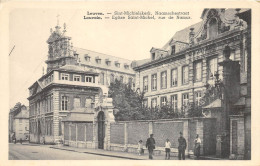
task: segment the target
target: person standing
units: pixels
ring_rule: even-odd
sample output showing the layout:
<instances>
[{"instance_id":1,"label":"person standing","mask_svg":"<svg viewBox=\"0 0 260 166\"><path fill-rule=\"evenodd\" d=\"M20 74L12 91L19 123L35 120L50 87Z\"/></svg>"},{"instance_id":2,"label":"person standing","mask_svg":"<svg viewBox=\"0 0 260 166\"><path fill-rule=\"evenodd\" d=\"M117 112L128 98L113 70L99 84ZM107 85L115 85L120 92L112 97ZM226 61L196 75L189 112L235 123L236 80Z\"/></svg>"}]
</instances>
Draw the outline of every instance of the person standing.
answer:
<instances>
[{"instance_id":1,"label":"person standing","mask_svg":"<svg viewBox=\"0 0 260 166\"><path fill-rule=\"evenodd\" d=\"M138 143L138 151L139 155L142 155L144 152L143 145L143 141L141 139Z\"/></svg>"},{"instance_id":2,"label":"person standing","mask_svg":"<svg viewBox=\"0 0 260 166\"><path fill-rule=\"evenodd\" d=\"M178 148L178 158L180 161L182 157L183 160L185 160L185 156L186 144L186 140L183 136L182 132L180 132L180 136L178 140L179 145Z\"/></svg>"},{"instance_id":3,"label":"person standing","mask_svg":"<svg viewBox=\"0 0 260 166\"><path fill-rule=\"evenodd\" d=\"M165 149L166 153L165 160L169 159L168 160L171 158L170 157L170 152L171 144L169 140L170 139L166 139L165 145Z\"/></svg>"},{"instance_id":4,"label":"person standing","mask_svg":"<svg viewBox=\"0 0 260 166\"><path fill-rule=\"evenodd\" d=\"M148 148L149 154L149 159L153 159L153 155L152 157L153 153L154 148L155 150L155 139L153 138L153 134L150 134L150 138L147 139L146 144L146 148Z\"/></svg>"},{"instance_id":5,"label":"person standing","mask_svg":"<svg viewBox=\"0 0 260 166\"><path fill-rule=\"evenodd\" d=\"M194 141L195 144L194 149L194 154L196 157L196 159L199 159L200 153L200 149L201 139L200 139L198 134L197 133L196 138Z\"/></svg>"}]
</instances>

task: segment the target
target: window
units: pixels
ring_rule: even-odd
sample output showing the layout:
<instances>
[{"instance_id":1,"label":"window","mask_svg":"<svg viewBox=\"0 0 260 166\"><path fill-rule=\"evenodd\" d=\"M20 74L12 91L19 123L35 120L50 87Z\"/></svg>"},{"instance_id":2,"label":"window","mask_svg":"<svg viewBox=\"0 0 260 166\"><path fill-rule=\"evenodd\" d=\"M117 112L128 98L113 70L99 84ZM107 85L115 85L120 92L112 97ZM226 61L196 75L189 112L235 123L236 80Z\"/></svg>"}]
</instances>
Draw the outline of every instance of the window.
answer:
<instances>
[{"instance_id":1,"label":"window","mask_svg":"<svg viewBox=\"0 0 260 166\"><path fill-rule=\"evenodd\" d=\"M177 104L178 102L177 95L172 95L171 98L171 106L174 111L178 110L177 109Z\"/></svg>"},{"instance_id":2,"label":"window","mask_svg":"<svg viewBox=\"0 0 260 166\"><path fill-rule=\"evenodd\" d=\"M195 92L195 105L198 106L200 105L201 95L202 97L201 92Z\"/></svg>"},{"instance_id":3,"label":"window","mask_svg":"<svg viewBox=\"0 0 260 166\"><path fill-rule=\"evenodd\" d=\"M146 92L148 91L148 76L144 77L143 78L143 91Z\"/></svg>"},{"instance_id":4,"label":"window","mask_svg":"<svg viewBox=\"0 0 260 166\"><path fill-rule=\"evenodd\" d=\"M81 82L80 81L81 76L79 75L74 75L73 78L74 82L75 81Z\"/></svg>"},{"instance_id":5,"label":"window","mask_svg":"<svg viewBox=\"0 0 260 166\"><path fill-rule=\"evenodd\" d=\"M157 90L157 74L153 74L151 80L152 78L151 83L152 83L151 86L153 91Z\"/></svg>"},{"instance_id":6,"label":"window","mask_svg":"<svg viewBox=\"0 0 260 166\"><path fill-rule=\"evenodd\" d=\"M217 20L214 18L212 18L209 22L209 38L211 39L216 37L218 33L218 29Z\"/></svg>"},{"instance_id":7,"label":"window","mask_svg":"<svg viewBox=\"0 0 260 166\"><path fill-rule=\"evenodd\" d=\"M195 82L201 81L202 79L202 62L200 61L201 62L196 62L194 65L195 69L194 70L195 74L194 72Z\"/></svg>"},{"instance_id":8,"label":"window","mask_svg":"<svg viewBox=\"0 0 260 166\"><path fill-rule=\"evenodd\" d=\"M163 89L167 88L167 72L165 71L161 73L161 88Z\"/></svg>"},{"instance_id":9,"label":"window","mask_svg":"<svg viewBox=\"0 0 260 166\"><path fill-rule=\"evenodd\" d=\"M22 119L19 119L19 123L22 123Z\"/></svg>"},{"instance_id":10,"label":"window","mask_svg":"<svg viewBox=\"0 0 260 166\"><path fill-rule=\"evenodd\" d=\"M61 106L62 110L68 110L68 97L66 96L62 96L62 101Z\"/></svg>"},{"instance_id":11,"label":"window","mask_svg":"<svg viewBox=\"0 0 260 166\"><path fill-rule=\"evenodd\" d=\"M188 84L188 66L183 66L182 69L182 84Z\"/></svg>"},{"instance_id":12,"label":"window","mask_svg":"<svg viewBox=\"0 0 260 166\"><path fill-rule=\"evenodd\" d=\"M106 62L107 66L111 66L111 61L108 59L106 59Z\"/></svg>"},{"instance_id":13,"label":"window","mask_svg":"<svg viewBox=\"0 0 260 166\"><path fill-rule=\"evenodd\" d=\"M53 94L51 94L50 99L50 111L52 111L53 110L52 105L53 98Z\"/></svg>"},{"instance_id":14,"label":"window","mask_svg":"<svg viewBox=\"0 0 260 166\"><path fill-rule=\"evenodd\" d=\"M93 77L91 76L86 76L85 78L85 82L88 82L93 83Z\"/></svg>"},{"instance_id":15,"label":"window","mask_svg":"<svg viewBox=\"0 0 260 166\"><path fill-rule=\"evenodd\" d=\"M116 68L117 67L120 68L120 64L117 60L115 63Z\"/></svg>"},{"instance_id":16,"label":"window","mask_svg":"<svg viewBox=\"0 0 260 166\"><path fill-rule=\"evenodd\" d=\"M148 100L146 99L144 99L143 103L143 107L148 107Z\"/></svg>"},{"instance_id":17,"label":"window","mask_svg":"<svg viewBox=\"0 0 260 166\"><path fill-rule=\"evenodd\" d=\"M126 64L124 65L125 69L129 69L129 65Z\"/></svg>"},{"instance_id":18,"label":"window","mask_svg":"<svg viewBox=\"0 0 260 166\"><path fill-rule=\"evenodd\" d=\"M89 54L85 54L85 60L89 62L90 60L90 56L87 55Z\"/></svg>"},{"instance_id":19,"label":"window","mask_svg":"<svg viewBox=\"0 0 260 166\"><path fill-rule=\"evenodd\" d=\"M161 106L165 106L167 103L167 98L165 97L161 97Z\"/></svg>"},{"instance_id":20,"label":"window","mask_svg":"<svg viewBox=\"0 0 260 166\"><path fill-rule=\"evenodd\" d=\"M133 80L133 78L129 77L128 79L128 83L131 87L132 86Z\"/></svg>"},{"instance_id":21,"label":"window","mask_svg":"<svg viewBox=\"0 0 260 166\"><path fill-rule=\"evenodd\" d=\"M187 106L189 102L189 97L188 93L184 94L182 96L182 104L183 106Z\"/></svg>"},{"instance_id":22,"label":"window","mask_svg":"<svg viewBox=\"0 0 260 166\"><path fill-rule=\"evenodd\" d=\"M64 73L61 74L61 79L64 80L68 80L69 79L69 75Z\"/></svg>"},{"instance_id":23,"label":"window","mask_svg":"<svg viewBox=\"0 0 260 166\"><path fill-rule=\"evenodd\" d=\"M85 107L87 108L91 108L92 99L90 98L86 98L85 103Z\"/></svg>"},{"instance_id":24,"label":"window","mask_svg":"<svg viewBox=\"0 0 260 166\"><path fill-rule=\"evenodd\" d=\"M155 53L152 53L152 60L155 60Z\"/></svg>"},{"instance_id":25,"label":"window","mask_svg":"<svg viewBox=\"0 0 260 166\"><path fill-rule=\"evenodd\" d=\"M98 57L96 57L96 62L97 64L101 64L101 59Z\"/></svg>"},{"instance_id":26,"label":"window","mask_svg":"<svg viewBox=\"0 0 260 166\"><path fill-rule=\"evenodd\" d=\"M213 58L211 58L208 62L209 67L208 68L208 78L213 78L218 70L218 66L217 57Z\"/></svg>"},{"instance_id":27,"label":"window","mask_svg":"<svg viewBox=\"0 0 260 166\"><path fill-rule=\"evenodd\" d=\"M124 83L122 82L124 82L124 77L122 76L120 76L120 82Z\"/></svg>"},{"instance_id":28,"label":"window","mask_svg":"<svg viewBox=\"0 0 260 166\"><path fill-rule=\"evenodd\" d=\"M73 104L74 108L80 108L80 99L81 98L78 97L74 98L74 103Z\"/></svg>"},{"instance_id":29,"label":"window","mask_svg":"<svg viewBox=\"0 0 260 166\"><path fill-rule=\"evenodd\" d=\"M100 79L100 84L104 85L104 73L100 73L99 77Z\"/></svg>"},{"instance_id":30,"label":"window","mask_svg":"<svg viewBox=\"0 0 260 166\"><path fill-rule=\"evenodd\" d=\"M153 98L151 101L151 107L154 108L157 106L157 98Z\"/></svg>"},{"instance_id":31,"label":"window","mask_svg":"<svg viewBox=\"0 0 260 166\"><path fill-rule=\"evenodd\" d=\"M112 73L110 76L110 83L114 82L114 75Z\"/></svg>"},{"instance_id":32,"label":"window","mask_svg":"<svg viewBox=\"0 0 260 166\"><path fill-rule=\"evenodd\" d=\"M177 69L172 69L171 72L171 86L174 87L172 86L177 86L178 81L176 80L178 80L177 73Z\"/></svg>"},{"instance_id":33,"label":"window","mask_svg":"<svg viewBox=\"0 0 260 166\"><path fill-rule=\"evenodd\" d=\"M175 53L175 45L171 46L171 55L174 55Z\"/></svg>"},{"instance_id":34,"label":"window","mask_svg":"<svg viewBox=\"0 0 260 166\"><path fill-rule=\"evenodd\" d=\"M62 130L61 119L59 119L59 136L63 135L62 134Z\"/></svg>"}]
</instances>

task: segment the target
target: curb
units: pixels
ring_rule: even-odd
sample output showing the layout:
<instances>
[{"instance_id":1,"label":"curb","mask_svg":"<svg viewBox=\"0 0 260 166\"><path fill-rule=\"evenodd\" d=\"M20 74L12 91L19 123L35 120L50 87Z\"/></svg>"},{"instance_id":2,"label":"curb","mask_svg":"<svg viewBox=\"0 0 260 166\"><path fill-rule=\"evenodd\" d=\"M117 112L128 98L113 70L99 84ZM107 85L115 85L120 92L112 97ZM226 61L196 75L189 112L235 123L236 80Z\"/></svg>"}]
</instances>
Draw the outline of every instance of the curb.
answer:
<instances>
[{"instance_id":1,"label":"curb","mask_svg":"<svg viewBox=\"0 0 260 166\"><path fill-rule=\"evenodd\" d=\"M123 156L115 155L104 154L91 152L80 152L75 150L67 149L60 148L54 147L50 147L50 148L62 150L75 152L82 153L90 154L104 156L111 157L120 158L134 160L145 160L143 159L135 158L131 157L127 157Z\"/></svg>"}]
</instances>

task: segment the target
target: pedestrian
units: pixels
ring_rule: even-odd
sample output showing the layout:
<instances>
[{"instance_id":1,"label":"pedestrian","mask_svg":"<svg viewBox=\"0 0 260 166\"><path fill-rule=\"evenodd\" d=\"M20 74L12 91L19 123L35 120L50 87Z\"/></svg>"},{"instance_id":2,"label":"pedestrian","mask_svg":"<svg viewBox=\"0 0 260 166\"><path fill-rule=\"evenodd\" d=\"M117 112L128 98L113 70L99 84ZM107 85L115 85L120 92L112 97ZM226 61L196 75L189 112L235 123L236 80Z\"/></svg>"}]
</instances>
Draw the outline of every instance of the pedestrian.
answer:
<instances>
[{"instance_id":1,"label":"pedestrian","mask_svg":"<svg viewBox=\"0 0 260 166\"><path fill-rule=\"evenodd\" d=\"M138 145L138 153L139 155L143 155L144 153L143 145L143 141L141 140L139 140Z\"/></svg>"},{"instance_id":2,"label":"pedestrian","mask_svg":"<svg viewBox=\"0 0 260 166\"><path fill-rule=\"evenodd\" d=\"M200 155L200 149L201 139L200 139L198 134L197 133L196 138L194 141L195 144L194 149L194 154L196 157L196 159L199 159Z\"/></svg>"},{"instance_id":3,"label":"pedestrian","mask_svg":"<svg viewBox=\"0 0 260 166\"><path fill-rule=\"evenodd\" d=\"M149 154L149 159L153 159L153 151L155 148L155 139L153 138L153 134L150 134L150 138L147 139L146 144L146 148L148 148Z\"/></svg>"},{"instance_id":4,"label":"pedestrian","mask_svg":"<svg viewBox=\"0 0 260 166\"><path fill-rule=\"evenodd\" d=\"M186 142L185 138L183 136L182 132L180 132L180 137L178 139L179 146L178 147L178 158L180 161L182 157L183 160L185 160L185 156Z\"/></svg>"},{"instance_id":5,"label":"pedestrian","mask_svg":"<svg viewBox=\"0 0 260 166\"><path fill-rule=\"evenodd\" d=\"M22 144L22 138L20 138L20 144Z\"/></svg>"},{"instance_id":6,"label":"pedestrian","mask_svg":"<svg viewBox=\"0 0 260 166\"><path fill-rule=\"evenodd\" d=\"M165 146L165 150L166 154L165 159L166 161L168 159L169 161L170 157L170 152L171 144L169 140L170 139L166 139Z\"/></svg>"}]
</instances>

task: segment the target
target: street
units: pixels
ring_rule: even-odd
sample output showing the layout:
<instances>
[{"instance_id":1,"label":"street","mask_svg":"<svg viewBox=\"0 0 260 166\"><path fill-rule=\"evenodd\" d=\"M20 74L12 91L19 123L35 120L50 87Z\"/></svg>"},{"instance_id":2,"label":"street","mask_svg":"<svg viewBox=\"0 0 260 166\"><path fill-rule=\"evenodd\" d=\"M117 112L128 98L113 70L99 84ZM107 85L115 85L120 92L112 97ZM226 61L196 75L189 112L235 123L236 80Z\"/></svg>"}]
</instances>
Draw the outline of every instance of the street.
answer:
<instances>
[{"instance_id":1,"label":"street","mask_svg":"<svg viewBox=\"0 0 260 166\"><path fill-rule=\"evenodd\" d=\"M18 143L16 144L9 144L9 160L122 160L122 158L111 157L107 156L89 154L77 152L74 152L62 150L50 148L50 146L48 145L42 145L26 144L22 145Z\"/></svg>"}]
</instances>

